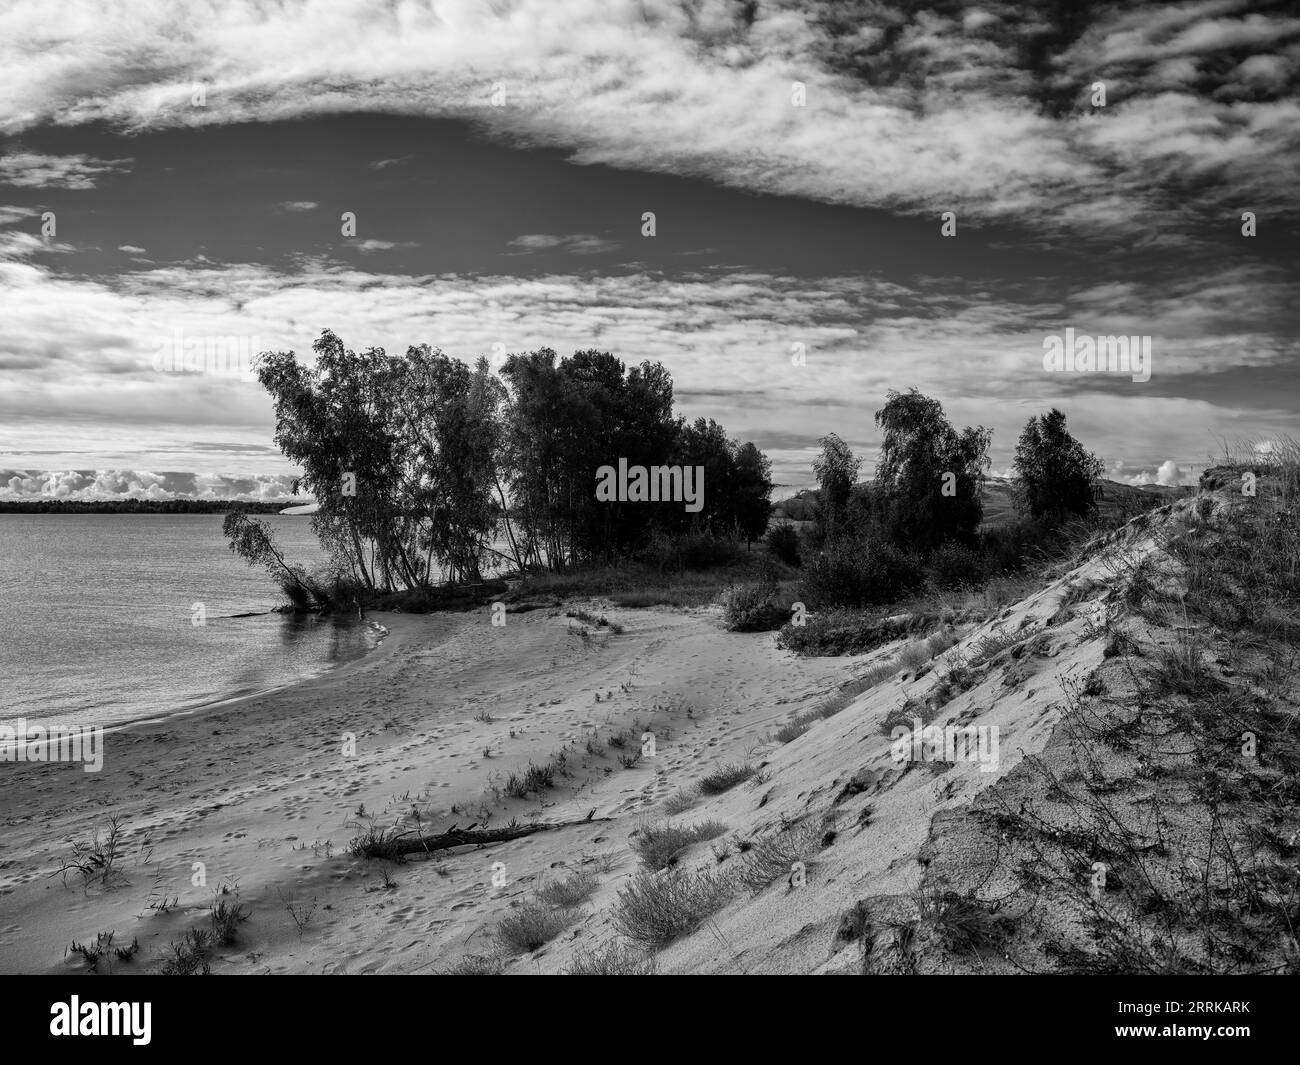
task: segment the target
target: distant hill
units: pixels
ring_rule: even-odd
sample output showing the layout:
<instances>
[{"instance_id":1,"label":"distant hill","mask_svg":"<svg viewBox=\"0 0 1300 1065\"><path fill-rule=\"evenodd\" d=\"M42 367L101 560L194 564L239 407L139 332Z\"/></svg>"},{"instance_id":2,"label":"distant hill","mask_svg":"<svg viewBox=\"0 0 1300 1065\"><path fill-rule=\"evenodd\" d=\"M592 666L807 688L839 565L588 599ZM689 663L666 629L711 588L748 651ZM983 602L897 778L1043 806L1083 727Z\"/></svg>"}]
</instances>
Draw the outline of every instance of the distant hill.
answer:
<instances>
[{"instance_id":1,"label":"distant hill","mask_svg":"<svg viewBox=\"0 0 1300 1065\"><path fill-rule=\"evenodd\" d=\"M1098 504L1102 517L1116 516L1127 510L1136 512L1160 504L1152 497L1159 497L1159 502L1194 492L1191 486L1130 485L1104 479L1100 482L1101 492ZM987 477L982 487L981 499L984 509L983 527L993 527L1014 521L1016 517L1014 506L1011 480L1003 477ZM778 501L773 506L773 522L790 521L798 525L813 520L814 510L819 494L817 490L808 490ZM863 482L856 487L868 487L871 482Z\"/></svg>"}]
</instances>

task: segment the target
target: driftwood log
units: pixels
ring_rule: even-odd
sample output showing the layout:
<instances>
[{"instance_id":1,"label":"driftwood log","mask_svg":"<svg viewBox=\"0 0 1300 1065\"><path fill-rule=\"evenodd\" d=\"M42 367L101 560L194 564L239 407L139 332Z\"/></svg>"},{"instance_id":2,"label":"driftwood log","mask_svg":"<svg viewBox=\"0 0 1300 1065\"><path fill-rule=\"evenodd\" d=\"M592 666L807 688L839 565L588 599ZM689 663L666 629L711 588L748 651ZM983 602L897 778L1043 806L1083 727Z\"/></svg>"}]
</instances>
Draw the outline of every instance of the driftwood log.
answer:
<instances>
[{"instance_id":1,"label":"driftwood log","mask_svg":"<svg viewBox=\"0 0 1300 1065\"><path fill-rule=\"evenodd\" d=\"M477 829L472 825L464 829L454 826L445 832L424 836L401 833L390 836L366 838L356 843L355 852L361 856L371 858L397 858L416 853L429 853L465 846L483 846L509 841L541 832L614 820L607 817L596 818L594 807L584 819L556 822L536 822L528 824L513 824L497 829Z\"/></svg>"}]
</instances>

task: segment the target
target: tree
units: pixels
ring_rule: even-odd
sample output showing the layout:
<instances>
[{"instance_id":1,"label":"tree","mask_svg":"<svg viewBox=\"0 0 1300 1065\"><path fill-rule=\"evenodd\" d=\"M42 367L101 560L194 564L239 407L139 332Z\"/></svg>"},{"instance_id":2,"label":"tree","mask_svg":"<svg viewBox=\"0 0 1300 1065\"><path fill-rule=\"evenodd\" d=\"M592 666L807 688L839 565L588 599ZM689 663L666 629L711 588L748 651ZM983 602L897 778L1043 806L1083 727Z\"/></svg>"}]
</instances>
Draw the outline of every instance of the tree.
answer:
<instances>
[{"instance_id":1,"label":"tree","mask_svg":"<svg viewBox=\"0 0 1300 1065\"><path fill-rule=\"evenodd\" d=\"M849 447L838 435L832 433L818 440L822 447L821 455L813 462L813 470L820 486L820 494L816 509L818 529L821 538L831 540L842 534L849 500L862 461L855 457Z\"/></svg>"},{"instance_id":2,"label":"tree","mask_svg":"<svg viewBox=\"0 0 1300 1065\"><path fill-rule=\"evenodd\" d=\"M250 516L242 509L237 508L227 514L223 522L223 534L227 537L230 550L244 559L251 566L261 566L268 572L289 598L296 609L304 610L321 602L323 593L300 566L288 563L275 539L273 532L266 522Z\"/></svg>"},{"instance_id":3,"label":"tree","mask_svg":"<svg viewBox=\"0 0 1300 1065\"><path fill-rule=\"evenodd\" d=\"M1029 418L1018 441L1014 463L1013 491L1017 509L1028 516L1056 522L1070 514L1085 516L1096 508L1093 492L1093 484L1105 468L1099 457L1088 452L1066 429L1066 416L1054 407L1046 414Z\"/></svg>"},{"instance_id":4,"label":"tree","mask_svg":"<svg viewBox=\"0 0 1300 1065\"><path fill-rule=\"evenodd\" d=\"M770 495L773 487L770 475L771 461L751 442L746 442L736 450L734 464L734 483L733 502L736 524L740 532L745 538L748 546L766 534L771 511Z\"/></svg>"},{"instance_id":5,"label":"tree","mask_svg":"<svg viewBox=\"0 0 1300 1065\"><path fill-rule=\"evenodd\" d=\"M984 470L988 465L991 431L981 426L957 431L948 421L939 402L913 388L905 394L891 390L883 407L875 414L875 422L884 435L870 502L875 525L892 543L925 554L945 541L971 542L983 516L979 492Z\"/></svg>"}]
</instances>

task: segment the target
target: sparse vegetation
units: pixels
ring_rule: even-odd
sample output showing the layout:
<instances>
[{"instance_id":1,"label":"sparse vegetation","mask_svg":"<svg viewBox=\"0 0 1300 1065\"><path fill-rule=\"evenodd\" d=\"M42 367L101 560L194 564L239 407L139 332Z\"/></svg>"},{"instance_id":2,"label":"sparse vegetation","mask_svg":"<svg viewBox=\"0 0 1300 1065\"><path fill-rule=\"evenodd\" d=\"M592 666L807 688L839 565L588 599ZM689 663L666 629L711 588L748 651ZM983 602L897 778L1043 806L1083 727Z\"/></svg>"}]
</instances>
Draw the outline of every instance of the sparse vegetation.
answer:
<instances>
[{"instance_id":1,"label":"sparse vegetation","mask_svg":"<svg viewBox=\"0 0 1300 1065\"><path fill-rule=\"evenodd\" d=\"M594 893L600 882L594 874L586 871L577 871L560 880L554 881L541 887L537 891L538 898L551 905L563 908L573 908L585 903Z\"/></svg>"},{"instance_id":2,"label":"sparse vegetation","mask_svg":"<svg viewBox=\"0 0 1300 1065\"><path fill-rule=\"evenodd\" d=\"M667 823L641 826L632 837L631 844L634 851L649 870L662 870L685 848L699 842L715 839L727 832L727 827L719 822L711 820L688 826L675 826Z\"/></svg>"},{"instance_id":3,"label":"sparse vegetation","mask_svg":"<svg viewBox=\"0 0 1300 1065\"><path fill-rule=\"evenodd\" d=\"M662 872L641 871L619 894L612 913L615 927L630 940L651 948L661 948L679 936L692 932L705 920L724 906L734 892L732 877L719 872L673 869Z\"/></svg>"},{"instance_id":4,"label":"sparse vegetation","mask_svg":"<svg viewBox=\"0 0 1300 1065\"><path fill-rule=\"evenodd\" d=\"M190 929L179 942L174 941L168 946L169 953L160 971L162 975L210 975L210 956L213 944L211 933L205 929Z\"/></svg>"},{"instance_id":5,"label":"sparse vegetation","mask_svg":"<svg viewBox=\"0 0 1300 1065\"><path fill-rule=\"evenodd\" d=\"M573 923L576 919L575 911L569 908L553 908L533 901L521 905L499 923L496 930L496 938L502 949L512 954L533 953L548 943Z\"/></svg>"},{"instance_id":6,"label":"sparse vegetation","mask_svg":"<svg viewBox=\"0 0 1300 1065\"><path fill-rule=\"evenodd\" d=\"M726 764L702 778L697 785L702 794L710 796L720 794L751 778L757 771L757 767L749 764Z\"/></svg>"},{"instance_id":7,"label":"sparse vegetation","mask_svg":"<svg viewBox=\"0 0 1300 1065\"><path fill-rule=\"evenodd\" d=\"M565 971L566 975L586 976L631 975L658 975L658 963L654 956L637 950L629 945L617 940L599 949L589 952L579 952Z\"/></svg>"}]
</instances>

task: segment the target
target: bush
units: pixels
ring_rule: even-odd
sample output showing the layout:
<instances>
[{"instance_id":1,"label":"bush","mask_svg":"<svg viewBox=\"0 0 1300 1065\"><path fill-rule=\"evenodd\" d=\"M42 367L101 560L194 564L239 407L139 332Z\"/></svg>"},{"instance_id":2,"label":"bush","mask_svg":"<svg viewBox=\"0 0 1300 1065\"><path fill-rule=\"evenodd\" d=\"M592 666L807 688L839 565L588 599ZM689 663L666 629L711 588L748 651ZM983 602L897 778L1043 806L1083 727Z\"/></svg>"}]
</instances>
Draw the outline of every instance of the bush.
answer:
<instances>
[{"instance_id":1,"label":"bush","mask_svg":"<svg viewBox=\"0 0 1300 1065\"><path fill-rule=\"evenodd\" d=\"M929 577L934 586L942 590L983 583L986 577L984 557L966 546L950 542L940 546L931 554L928 564Z\"/></svg>"},{"instance_id":2,"label":"bush","mask_svg":"<svg viewBox=\"0 0 1300 1065\"><path fill-rule=\"evenodd\" d=\"M699 789L703 794L712 796L723 793L731 788L755 775L757 767L747 764L728 764L722 766L699 781Z\"/></svg>"},{"instance_id":3,"label":"bush","mask_svg":"<svg viewBox=\"0 0 1300 1065\"><path fill-rule=\"evenodd\" d=\"M620 893L612 913L615 927L630 940L651 947L662 947L681 935L691 932L725 905L734 891L732 878L709 871L687 872L675 869L664 873L641 872Z\"/></svg>"},{"instance_id":4,"label":"bush","mask_svg":"<svg viewBox=\"0 0 1300 1065\"><path fill-rule=\"evenodd\" d=\"M568 908L554 909L535 903L527 903L501 921L496 932L496 938L501 947L509 953L533 953L552 940L575 920L574 910Z\"/></svg>"},{"instance_id":5,"label":"bush","mask_svg":"<svg viewBox=\"0 0 1300 1065\"><path fill-rule=\"evenodd\" d=\"M617 941L603 948L587 953L578 953L572 963L565 971L565 975L657 975L657 962L655 958Z\"/></svg>"},{"instance_id":6,"label":"bush","mask_svg":"<svg viewBox=\"0 0 1300 1065\"><path fill-rule=\"evenodd\" d=\"M984 557L984 574L1012 572L1022 568L1040 549L1053 543L1058 539L1045 523L1029 519L1023 519L986 530L980 534L980 552Z\"/></svg>"},{"instance_id":7,"label":"bush","mask_svg":"<svg viewBox=\"0 0 1300 1065\"><path fill-rule=\"evenodd\" d=\"M562 908L572 908L580 905L588 900L598 887L598 880L595 874L588 871L578 871L561 880L551 882L538 889L537 894L540 899L548 904Z\"/></svg>"},{"instance_id":8,"label":"bush","mask_svg":"<svg viewBox=\"0 0 1300 1065\"><path fill-rule=\"evenodd\" d=\"M684 848L695 843L714 839L726 833L728 827L716 821L706 821L693 826L647 825L635 832L631 845L643 863L651 870L662 870Z\"/></svg>"},{"instance_id":9,"label":"bush","mask_svg":"<svg viewBox=\"0 0 1300 1065\"><path fill-rule=\"evenodd\" d=\"M790 566L798 567L801 563L799 538L798 533L792 524L783 522L773 526L766 538L769 549L778 560Z\"/></svg>"},{"instance_id":10,"label":"bush","mask_svg":"<svg viewBox=\"0 0 1300 1065\"><path fill-rule=\"evenodd\" d=\"M841 606L851 607L893 602L920 588L924 582L924 573L920 560L915 554L903 551L884 541L841 540L832 543L815 559L805 564L799 597L814 609Z\"/></svg>"},{"instance_id":11,"label":"bush","mask_svg":"<svg viewBox=\"0 0 1300 1065\"><path fill-rule=\"evenodd\" d=\"M856 655L864 653L932 626L936 619L933 615L917 614L880 618L877 613L841 608L809 616L801 626L788 621L777 634L777 647L808 656Z\"/></svg>"},{"instance_id":12,"label":"bush","mask_svg":"<svg viewBox=\"0 0 1300 1065\"><path fill-rule=\"evenodd\" d=\"M779 628L787 618L788 614L777 601L777 590L775 586L766 582L733 586L726 591L723 601L724 626L731 632L754 632L769 631Z\"/></svg>"}]
</instances>

